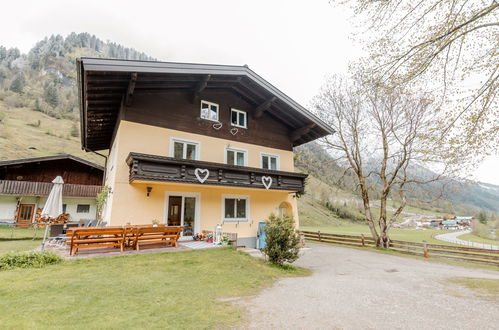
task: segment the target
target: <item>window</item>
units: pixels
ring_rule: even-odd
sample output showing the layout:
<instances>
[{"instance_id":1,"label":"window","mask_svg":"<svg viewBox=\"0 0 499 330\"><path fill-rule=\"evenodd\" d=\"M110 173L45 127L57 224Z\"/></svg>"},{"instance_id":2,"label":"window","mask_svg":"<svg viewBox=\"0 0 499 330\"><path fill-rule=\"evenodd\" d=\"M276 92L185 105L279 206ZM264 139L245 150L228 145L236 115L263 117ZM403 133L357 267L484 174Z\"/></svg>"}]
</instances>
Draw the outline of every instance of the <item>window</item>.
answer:
<instances>
[{"instance_id":1,"label":"window","mask_svg":"<svg viewBox=\"0 0 499 330\"><path fill-rule=\"evenodd\" d=\"M196 142L187 141L172 139L171 143L172 145L172 149L170 153L173 158L183 159L194 160L198 159L198 143Z\"/></svg>"},{"instance_id":2,"label":"window","mask_svg":"<svg viewBox=\"0 0 499 330\"><path fill-rule=\"evenodd\" d=\"M231 109L231 125L234 126L243 128L247 128L247 113L243 111L235 109Z\"/></svg>"},{"instance_id":3,"label":"window","mask_svg":"<svg viewBox=\"0 0 499 330\"><path fill-rule=\"evenodd\" d=\"M226 148L226 164L232 165L245 166L246 166L246 151L244 150L235 149L231 148Z\"/></svg>"},{"instance_id":4,"label":"window","mask_svg":"<svg viewBox=\"0 0 499 330\"><path fill-rule=\"evenodd\" d=\"M275 155L263 154L261 154L261 167L264 169L274 170L278 170L279 168L279 156Z\"/></svg>"},{"instance_id":5,"label":"window","mask_svg":"<svg viewBox=\"0 0 499 330\"><path fill-rule=\"evenodd\" d=\"M249 199L247 196L231 195L223 196L223 213L224 211L223 217L224 221L248 221L249 216L249 212L248 208L249 204Z\"/></svg>"},{"instance_id":6,"label":"window","mask_svg":"<svg viewBox=\"0 0 499 330\"><path fill-rule=\"evenodd\" d=\"M90 205L86 204L78 204L77 207L77 211L75 212L80 213L89 213L90 211Z\"/></svg>"},{"instance_id":7,"label":"window","mask_svg":"<svg viewBox=\"0 0 499 330\"><path fill-rule=\"evenodd\" d=\"M201 118L214 121L218 121L219 119L219 105L217 104L205 101L201 101Z\"/></svg>"}]
</instances>

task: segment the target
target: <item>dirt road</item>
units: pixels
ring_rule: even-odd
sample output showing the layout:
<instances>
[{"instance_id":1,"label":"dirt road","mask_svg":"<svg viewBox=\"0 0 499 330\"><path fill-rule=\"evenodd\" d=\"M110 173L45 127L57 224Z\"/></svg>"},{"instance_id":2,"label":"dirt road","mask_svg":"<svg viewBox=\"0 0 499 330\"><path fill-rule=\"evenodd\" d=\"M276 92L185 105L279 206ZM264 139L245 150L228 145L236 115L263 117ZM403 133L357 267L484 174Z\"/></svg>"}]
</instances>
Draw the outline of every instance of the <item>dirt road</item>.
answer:
<instances>
[{"instance_id":1,"label":"dirt road","mask_svg":"<svg viewBox=\"0 0 499 330\"><path fill-rule=\"evenodd\" d=\"M240 328L281 329L461 329L496 329L499 322L499 301L479 296L476 292L448 282L449 277L478 277L499 279L499 272L468 268L401 257L368 251L315 244L311 244L296 264L313 270L313 275L305 278L288 278L280 280L272 287L264 290L260 295L240 303L247 309L246 322Z\"/></svg>"}]
</instances>

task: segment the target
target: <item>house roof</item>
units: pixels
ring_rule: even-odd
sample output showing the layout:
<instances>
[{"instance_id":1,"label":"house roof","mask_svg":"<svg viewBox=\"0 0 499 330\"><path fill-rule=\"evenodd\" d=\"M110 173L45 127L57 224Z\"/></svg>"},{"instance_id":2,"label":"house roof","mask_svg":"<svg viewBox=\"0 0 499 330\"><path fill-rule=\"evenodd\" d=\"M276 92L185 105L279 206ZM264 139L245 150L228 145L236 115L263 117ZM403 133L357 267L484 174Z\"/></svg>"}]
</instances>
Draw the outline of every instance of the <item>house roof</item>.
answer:
<instances>
[{"instance_id":1,"label":"house roof","mask_svg":"<svg viewBox=\"0 0 499 330\"><path fill-rule=\"evenodd\" d=\"M159 92L167 90L189 90L194 91L202 84L207 90L214 89L221 89L230 90L256 107L265 106L269 114L286 125L291 129L299 133L293 144L297 146L324 136L335 133L333 129L292 99L258 75L246 66L140 61L90 58L79 58L77 63L81 121L81 131L82 147L86 150L100 150L109 148L121 104L127 98L127 94L136 91Z\"/></svg>"},{"instance_id":2,"label":"house roof","mask_svg":"<svg viewBox=\"0 0 499 330\"><path fill-rule=\"evenodd\" d=\"M104 167L99 165L75 156L68 154L61 154L59 155L29 158L26 158L11 160L0 161L0 167L14 165L20 165L29 163L44 162L49 161L64 160L68 159L77 162L81 163L88 166L99 170L104 171Z\"/></svg>"}]
</instances>

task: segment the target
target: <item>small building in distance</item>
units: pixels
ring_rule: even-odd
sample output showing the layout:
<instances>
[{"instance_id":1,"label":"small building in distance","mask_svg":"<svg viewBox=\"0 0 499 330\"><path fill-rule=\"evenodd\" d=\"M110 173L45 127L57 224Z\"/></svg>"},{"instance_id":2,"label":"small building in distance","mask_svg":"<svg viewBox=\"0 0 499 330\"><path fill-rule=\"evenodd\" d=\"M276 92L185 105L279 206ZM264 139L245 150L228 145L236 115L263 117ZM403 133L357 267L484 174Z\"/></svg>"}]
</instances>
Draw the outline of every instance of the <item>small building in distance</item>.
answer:
<instances>
[{"instance_id":1,"label":"small building in distance","mask_svg":"<svg viewBox=\"0 0 499 330\"><path fill-rule=\"evenodd\" d=\"M64 179L63 194L63 212L69 214L69 221L92 220L96 219L96 196L101 189L104 171L102 166L68 154L61 155L0 161L0 222L9 222L30 223L34 221L38 209L42 209L53 185L52 181L56 176L60 176Z\"/></svg>"}]
</instances>

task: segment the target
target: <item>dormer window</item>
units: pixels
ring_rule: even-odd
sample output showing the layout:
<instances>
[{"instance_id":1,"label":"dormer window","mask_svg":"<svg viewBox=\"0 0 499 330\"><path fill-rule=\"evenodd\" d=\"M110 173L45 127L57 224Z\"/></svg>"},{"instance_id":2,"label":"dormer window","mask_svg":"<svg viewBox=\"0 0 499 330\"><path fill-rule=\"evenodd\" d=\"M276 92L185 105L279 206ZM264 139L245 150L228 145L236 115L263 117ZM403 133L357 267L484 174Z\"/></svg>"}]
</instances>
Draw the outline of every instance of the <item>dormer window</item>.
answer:
<instances>
[{"instance_id":1,"label":"dormer window","mask_svg":"<svg viewBox=\"0 0 499 330\"><path fill-rule=\"evenodd\" d=\"M231 125L237 127L243 128L247 128L247 113L244 111L239 110L235 109L231 109Z\"/></svg>"},{"instance_id":2,"label":"dormer window","mask_svg":"<svg viewBox=\"0 0 499 330\"><path fill-rule=\"evenodd\" d=\"M201 111L200 116L203 120L204 119L215 121L219 121L219 106L218 104L206 101L202 100L204 101L201 101Z\"/></svg>"}]
</instances>

